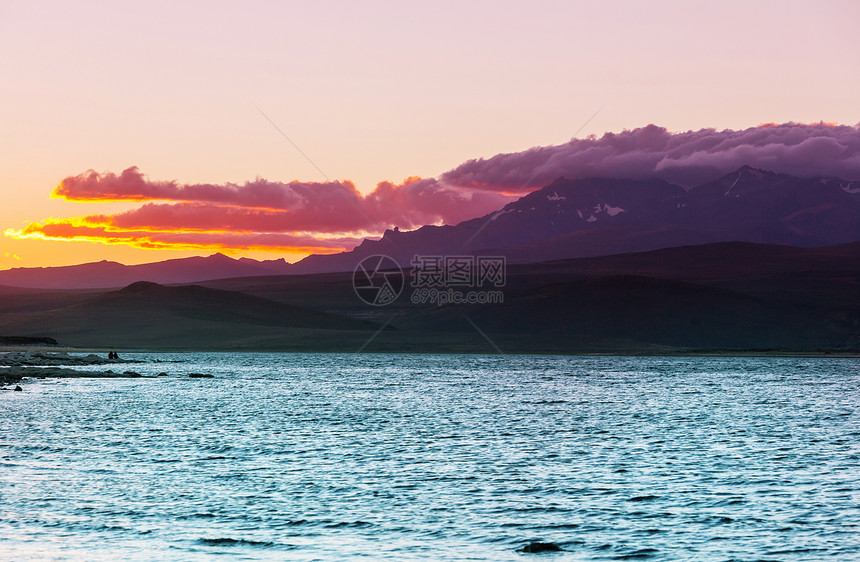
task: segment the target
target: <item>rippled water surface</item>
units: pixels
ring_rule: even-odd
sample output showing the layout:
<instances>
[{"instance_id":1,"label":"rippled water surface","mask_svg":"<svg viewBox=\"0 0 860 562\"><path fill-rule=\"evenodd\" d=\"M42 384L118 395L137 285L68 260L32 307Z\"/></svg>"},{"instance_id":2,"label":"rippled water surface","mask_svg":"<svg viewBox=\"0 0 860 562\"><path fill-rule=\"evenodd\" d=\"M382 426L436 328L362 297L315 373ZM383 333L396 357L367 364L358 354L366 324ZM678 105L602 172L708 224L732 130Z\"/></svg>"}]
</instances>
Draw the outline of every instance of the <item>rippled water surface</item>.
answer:
<instances>
[{"instance_id":1,"label":"rippled water surface","mask_svg":"<svg viewBox=\"0 0 860 562\"><path fill-rule=\"evenodd\" d=\"M0 393L0 557L7 559L280 559L615 560L850 560L860 558L860 360L844 359L664 358L414 355L219 354L141 355L136 358L184 361L133 366L142 374L170 373L161 378L24 381L25 391ZM553 541L566 551L539 555L516 552L531 541ZM212 373L215 379L187 379L190 372Z\"/></svg>"}]
</instances>

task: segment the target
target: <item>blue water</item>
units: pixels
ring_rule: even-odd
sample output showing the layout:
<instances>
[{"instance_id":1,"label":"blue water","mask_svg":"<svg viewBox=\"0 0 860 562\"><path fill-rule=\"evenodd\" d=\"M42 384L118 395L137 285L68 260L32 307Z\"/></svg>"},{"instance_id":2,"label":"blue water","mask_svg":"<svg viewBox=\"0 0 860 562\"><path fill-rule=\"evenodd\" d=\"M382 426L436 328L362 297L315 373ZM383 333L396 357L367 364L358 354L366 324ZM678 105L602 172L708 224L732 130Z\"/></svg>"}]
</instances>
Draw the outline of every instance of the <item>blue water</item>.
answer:
<instances>
[{"instance_id":1,"label":"blue water","mask_svg":"<svg viewBox=\"0 0 860 562\"><path fill-rule=\"evenodd\" d=\"M169 378L28 380L24 392L0 392L0 559L297 560L379 559L512 560L852 560L860 556L860 359L649 358L522 356L251 354L141 355L137 358L185 361L133 366L144 375L167 371ZM523 554L516 550L537 540L556 542L565 553ZM184 379L189 372L212 373L215 379Z\"/></svg>"}]
</instances>

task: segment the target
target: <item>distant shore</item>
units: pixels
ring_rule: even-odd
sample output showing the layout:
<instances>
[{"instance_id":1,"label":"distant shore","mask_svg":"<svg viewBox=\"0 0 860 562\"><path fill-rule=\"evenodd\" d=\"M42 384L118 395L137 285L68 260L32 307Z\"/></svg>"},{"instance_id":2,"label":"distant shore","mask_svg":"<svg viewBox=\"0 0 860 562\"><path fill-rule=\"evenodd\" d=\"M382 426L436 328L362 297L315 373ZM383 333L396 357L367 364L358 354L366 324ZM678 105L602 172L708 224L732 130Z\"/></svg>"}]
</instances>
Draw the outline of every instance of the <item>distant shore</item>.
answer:
<instances>
[{"instance_id":1,"label":"distant shore","mask_svg":"<svg viewBox=\"0 0 860 562\"><path fill-rule=\"evenodd\" d=\"M22 390L19 384L33 379L108 378L154 378L176 376L163 371L144 375L131 369L130 364L162 364L159 359L146 360L117 357L109 358L108 352L101 348L69 348L39 345L35 346L0 346L0 390ZM642 351L619 350L615 351L560 353L541 352L513 353L509 355L555 355L591 357L625 357L644 358L665 357L669 358L698 357L723 358L773 358L855 359L860 357L859 352L829 351L785 351L753 350L719 351L669 350L643 352ZM222 353L233 354L256 353L327 353L336 354L357 352L330 351L216 350L151 350L121 350L123 354L163 354ZM476 351L412 351L407 352L387 351L366 353L428 355L485 355L500 354ZM199 373L185 373L184 378L212 378L211 374ZM103 365L103 369L80 369L75 367L90 367Z\"/></svg>"},{"instance_id":2,"label":"distant shore","mask_svg":"<svg viewBox=\"0 0 860 562\"><path fill-rule=\"evenodd\" d=\"M31 352L63 352L71 354L102 354L106 356L111 350L124 354L174 354L197 353L319 353L342 354L362 353L387 354L417 354L422 355L435 354L494 355L501 354L495 349L449 349L442 347L435 349L368 349L361 351L347 349L313 348L300 349L246 348L239 349L199 348L156 348L122 349L97 347L36 346L0 345L0 353ZM502 349L502 355L541 355L635 357L767 357L830 358L860 358L860 351L826 350L698 350L668 349L654 350L632 349L619 349L545 350Z\"/></svg>"}]
</instances>

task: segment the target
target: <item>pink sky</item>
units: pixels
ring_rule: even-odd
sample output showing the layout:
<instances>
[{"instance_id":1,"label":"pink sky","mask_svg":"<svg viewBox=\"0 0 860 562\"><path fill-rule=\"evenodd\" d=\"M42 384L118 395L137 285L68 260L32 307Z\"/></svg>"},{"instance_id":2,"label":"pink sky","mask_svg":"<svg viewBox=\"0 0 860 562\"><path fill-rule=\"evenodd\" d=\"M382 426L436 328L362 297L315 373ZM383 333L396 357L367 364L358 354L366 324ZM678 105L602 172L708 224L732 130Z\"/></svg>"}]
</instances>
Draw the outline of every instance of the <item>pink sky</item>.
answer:
<instances>
[{"instance_id":1,"label":"pink sky","mask_svg":"<svg viewBox=\"0 0 860 562\"><path fill-rule=\"evenodd\" d=\"M152 182L174 182L180 186L244 186L261 178L276 184L331 184L350 191L373 222L458 221L445 202L450 194L432 181L470 159L523 151L534 146L563 145L572 139L655 124L677 132L706 128L745 130L764 122L833 122L852 126L860 122L860 38L856 32L860 11L856 2L726 2L709 5L685 2L437 2L418 5L391 2L117 3L56 3L0 2L0 159L0 230L20 231L35 223L99 216L138 228L148 212L150 223L163 201L77 202L50 196L61 181L92 171L117 174L135 166ZM67 264L106 259L134 263L209 253L207 244L176 251L80 241L70 242L0 237L0 268ZM313 246L298 226L262 247L251 244L240 255L296 258ZM254 220L247 210L199 209L200 199L191 198L168 211L193 227L226 212L237 226ZM293 148L259 112L257 106L306 153L326 177ZM376 188L383 180L399 186L408 177L429 178L401 192ZM480 213L495 202L470 196L461 213ZM436 206L409 202L416 193L431 193ZM347 237L342 227L324 229L331 240ZM373 207L372 191L377 199L397 202ZM182 234L188 240L201 240L202 232ZM287 219L312 221L312 215Z\"/></svg>"}]
</instances>

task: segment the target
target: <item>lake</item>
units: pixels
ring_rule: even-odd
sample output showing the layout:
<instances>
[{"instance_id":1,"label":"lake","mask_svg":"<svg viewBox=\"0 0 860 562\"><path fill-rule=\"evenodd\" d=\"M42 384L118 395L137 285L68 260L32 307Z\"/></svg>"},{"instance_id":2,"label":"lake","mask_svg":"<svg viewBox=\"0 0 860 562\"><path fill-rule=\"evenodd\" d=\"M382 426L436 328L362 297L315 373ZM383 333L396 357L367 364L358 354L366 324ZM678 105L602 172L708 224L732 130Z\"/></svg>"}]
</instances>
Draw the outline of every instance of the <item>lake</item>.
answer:
<instances>
[{"instance_id":1,"label":"lake","mask_svg":"<svg viewBox=\"0 0 860 562\"><path fill-rule=\"evenodd\" d=\"M659 357L193 353L123 355L165 362L129 366L144 375L169 374L160 378L27 380L23 392L0 393L0 559L325 560L383 559L406 560L850 560L860 556L860 360L817 358L679 358ZM517 550L534 541L556 543L564 552L528 555ZM188 379L191 372L212 373L213 379Z\"/></svg>"}]
</instances>

